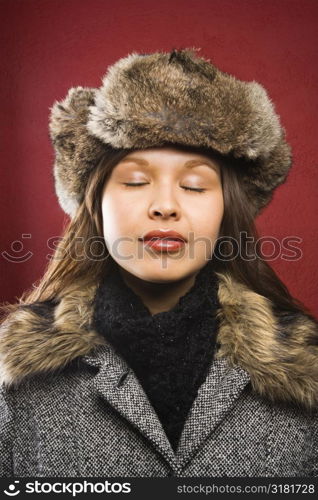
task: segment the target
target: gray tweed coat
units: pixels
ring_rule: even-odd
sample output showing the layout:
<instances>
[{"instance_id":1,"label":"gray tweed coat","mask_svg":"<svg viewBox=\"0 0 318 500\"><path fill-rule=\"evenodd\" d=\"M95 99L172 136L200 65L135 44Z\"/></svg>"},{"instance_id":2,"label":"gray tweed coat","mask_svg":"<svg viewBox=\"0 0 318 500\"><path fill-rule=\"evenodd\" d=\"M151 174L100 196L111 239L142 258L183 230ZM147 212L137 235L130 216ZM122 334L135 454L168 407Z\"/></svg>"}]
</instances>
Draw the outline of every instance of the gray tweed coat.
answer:
<instances>
[{"instance_id":1,"label":"gray tweed coat","mask_svg":"<svg viewBox=\"0 0 318 500\"><path fill-rule=\"evenodd\" d=\"M95 287L74 287L65 292L59 303L49 306L35 304L21 307L6 318L0 328L0 476L71 477L121 476L125 477L202 476L218 477L285 476L318 477L318 330L316 320L304 314L288 315L274 313L269 301L226 275L219 274L220 325L218 335L218 349L205 382L201 386L186 421L176 454L172 449L158 418L132 369L90 326Z\"/></svg>"}]
</instances>

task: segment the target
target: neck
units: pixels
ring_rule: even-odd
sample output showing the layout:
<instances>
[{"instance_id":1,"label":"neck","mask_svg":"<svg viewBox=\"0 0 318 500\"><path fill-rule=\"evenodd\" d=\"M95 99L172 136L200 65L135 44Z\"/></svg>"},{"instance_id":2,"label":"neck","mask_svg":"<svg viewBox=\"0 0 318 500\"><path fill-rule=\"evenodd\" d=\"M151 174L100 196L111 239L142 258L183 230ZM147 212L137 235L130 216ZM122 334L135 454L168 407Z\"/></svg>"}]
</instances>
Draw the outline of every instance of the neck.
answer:
<instances>
[{"instance_id":1,"label":"neck","mask_svg":"<svg viewBox=\"0 0 318 500\"><path fill-rule=\"evenodd\" d=\"M171 310L178 302L180 298L184 295L191 289L195 282L196 274L180 280L166 283L156 283L145 281L133 275L121 267L119 270L122 277L127 286L129 286L141 299L152 315L162 312Z\"/></svg>"}]
</instances>

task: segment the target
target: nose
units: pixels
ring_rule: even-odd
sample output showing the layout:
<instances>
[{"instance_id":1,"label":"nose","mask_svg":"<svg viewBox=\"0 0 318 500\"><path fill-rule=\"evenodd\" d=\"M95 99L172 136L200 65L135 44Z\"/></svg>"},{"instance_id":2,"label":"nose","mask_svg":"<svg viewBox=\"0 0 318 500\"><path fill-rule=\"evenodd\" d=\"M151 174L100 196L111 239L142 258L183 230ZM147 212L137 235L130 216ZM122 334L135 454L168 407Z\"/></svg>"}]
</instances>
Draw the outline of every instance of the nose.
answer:
<instances>
[{"instance_id":1,"label":"nose","mask_svg":"<svg viewBox=\"0 0 318 500\"><path fill-rule=\"evenodd\" d=\"M171 217L178 218L180 217L180 208L172 194L172 192L170 195L165 192L165 194L161 191L157 191L157 195L151 204L149 208L149 213L151 218L160 218L167 219Z\"/></svg>"},{"instance_id":2,"label":"nose","mask_svg":"<svg viewBox=\"0 0 318 500\"><path fill-rule=\"evenodd\" d=\"M164 208L159 208L157 209L153 209L151 212L152 217L155 218L159 218L168 219L168 218L172 217L176 218L176 212L174 209Z\"/></svg>"}]
</instances>

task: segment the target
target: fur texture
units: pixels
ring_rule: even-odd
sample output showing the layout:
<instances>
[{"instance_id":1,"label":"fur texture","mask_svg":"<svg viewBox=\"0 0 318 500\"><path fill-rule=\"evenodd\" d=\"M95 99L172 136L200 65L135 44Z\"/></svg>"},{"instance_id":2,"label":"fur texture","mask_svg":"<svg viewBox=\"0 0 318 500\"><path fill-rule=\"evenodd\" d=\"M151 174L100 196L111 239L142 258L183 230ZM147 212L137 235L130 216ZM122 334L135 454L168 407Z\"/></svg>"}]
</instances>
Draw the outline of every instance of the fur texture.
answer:
<instances>
[{"instance_id":1,"label":"fur texture","mask_svg":"<svg viewBox=\"0 0 318 500\"><path fill-rule=\"evenodd\" d=\"M291 316L275 313L269 300L250 290L244 285L235 281L230 275L217 273L219 279L218 298L220 305L216 312L219 320L218 341L219 347L215 358L227 358L231 365L238 365L250 374L252 387L259 394L273 401L282 401L296 404L306 408L316 407L318 402L318 323L303 313ZM75 358L94 352L94 348L107 342L92 327L93 304L96 291L95 285L86 290L74 284L73 288L66 291L59 303L44 306L39 304L21 306L20 310L8 316L0 328L0 382L8 386L18 384L34 374L55 372L62 369Z\"/></svg>"},{"instance_id":2,"label":"fur texture","mask_svg":"<svg viewBox=\"0 0 318 500\"><path fill-rule=\"evenodd\" d=\"M235 159L243 160L240 171L248 197L254 209L255 216L271 200L274 189L285 181L292 162L291 148L285 140L285 130L281 125L272 102L263 86L254 81L250 82L242 81L220 70L209 61L197 56L194 49L181 49L167 53L139 54L134 52L110 66L102 80L102 86L97 89L78 87L71 88L64 100L55 103L51 109L49 128L56 155L54 167L55 188L61 207L73 218L84 195L88 174L96 165L106 145L116 148L127 148L142 149L171 143L212 149L231 159L235 166Z\"/></svg>"}]
</instances>

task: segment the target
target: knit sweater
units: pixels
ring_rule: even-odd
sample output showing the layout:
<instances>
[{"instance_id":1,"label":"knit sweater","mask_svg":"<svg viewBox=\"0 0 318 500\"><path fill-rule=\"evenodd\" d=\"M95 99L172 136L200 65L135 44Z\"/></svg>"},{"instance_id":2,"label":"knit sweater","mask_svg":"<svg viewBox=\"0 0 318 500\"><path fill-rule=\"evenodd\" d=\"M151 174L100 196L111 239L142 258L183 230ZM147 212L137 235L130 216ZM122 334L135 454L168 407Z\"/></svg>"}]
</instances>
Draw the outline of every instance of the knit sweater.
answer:
<instances>
[{"instance_id":1,"label":"knit sweater","mask_svg":"<svg viewBox=\"0 0 318 500\"><path fill-rule=\"evenodd\" d=\"M206 378L217 344L216 340L218 328L215 312L219 305L217 294L218 280L213 268L213 262L209 261L196 276L194 284L172 309L152 315L141 299L124 281L117 266L112 272L99 286L95 296L93 321L95 330L105 336L107 340L124 359L136 375L152 405L175 452L187 416L196 397L199 388Z\"/></svg>"}]
</instances>

